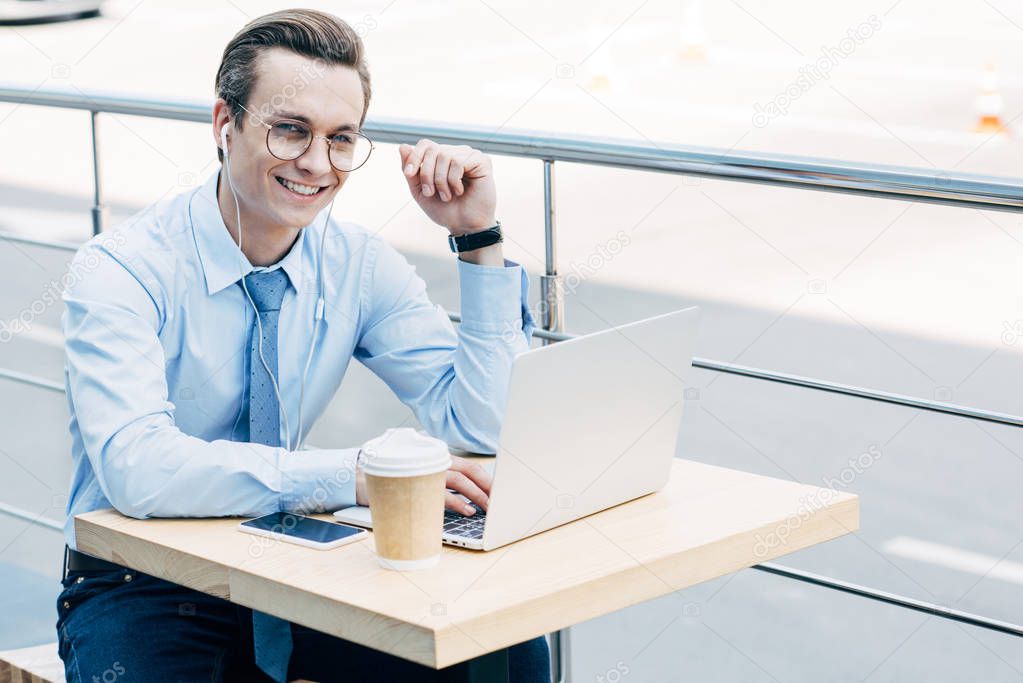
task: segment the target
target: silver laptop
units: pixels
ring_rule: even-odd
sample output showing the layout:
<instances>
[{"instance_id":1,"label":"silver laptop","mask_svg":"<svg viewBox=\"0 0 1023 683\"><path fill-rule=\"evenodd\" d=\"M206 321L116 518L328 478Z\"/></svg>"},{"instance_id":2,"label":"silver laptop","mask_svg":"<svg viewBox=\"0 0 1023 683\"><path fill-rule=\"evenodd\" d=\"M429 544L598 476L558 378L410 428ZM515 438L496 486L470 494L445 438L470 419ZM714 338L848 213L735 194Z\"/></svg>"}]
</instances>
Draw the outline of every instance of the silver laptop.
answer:
<instances>
[{"instance_id":1,"label":"silver laptop","mask_svg":"<svg viewBox=\"0 0 1023 683\"><path fill-rule=\"evenodd\" d=\"M493 479L488 508L468 517L445 509L444 543L488 551L661 489L668 480L677 443L699 314L697 306L530 350L515 357L505 414L492 471ZM333 513L339 521L372 529L369 507L354 506Z\"/></svg>"}]
</instances>

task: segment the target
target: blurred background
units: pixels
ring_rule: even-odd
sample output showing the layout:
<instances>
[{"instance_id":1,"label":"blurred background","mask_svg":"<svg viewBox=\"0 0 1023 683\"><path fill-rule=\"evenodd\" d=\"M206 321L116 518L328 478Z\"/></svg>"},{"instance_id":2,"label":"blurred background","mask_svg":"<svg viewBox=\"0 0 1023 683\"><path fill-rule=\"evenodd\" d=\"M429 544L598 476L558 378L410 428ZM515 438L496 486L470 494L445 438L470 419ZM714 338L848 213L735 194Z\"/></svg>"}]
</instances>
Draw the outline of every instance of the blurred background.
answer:
<instances>
[{"instance_id":1,"label":"blurred background","mask_svg":"<svg viewBox=\"0 0 1023 683\"><path fill-rule=\"evenodd\" d=\"M938 175L965 172L1017 177L1023 149L1023 6L1006 0L815 2L644 0L544 3L495 0L305 2L346 19L367 45L374 91L369 117L402 119L671 144L912 167ZM1023 220L1016 214L559 163L556 181L560 271L566 278L565 330L584 333L697 303L705 310L696 356L1018 415L1023 414L1020 345L1023 334ZM1009 427L694 369L678 450L680 457L856 492L862 500L860 531L782 559L786 565L1006 621L1023 622L1023 432ZM75 246L91 237L92 163L88 112L0 103L0 231L65 243L67 249L0 239L0 321L31 321L0 338L0 368L44 381L42 385L0 379L0 504L31 512L43 525L0 512L0 650L53 641L63 539L47 522L62 524L70 466L58 282ZM747 569L573 628L568 636L572 681L1022 681L1023 641ZM210 103L223 45L249 20L287 4L236 0L110 0L96 17L57 23L0 26L0 79L33 90L54 88ZM211 126L108 114L100 116L102 180L110 227L153 202L190 190L218 169ZM416 265L436 303L458 310L456 271L444 235L409 199L395 146L381 145L340 194L333 215L378 230ZM529 270L534 304L544 266L543 175L540 161L494 157L507 256ZM309 440L320 446L352 446L411 416L364 367L352 365L344 386Z\"/></svg>"}]
</instances>

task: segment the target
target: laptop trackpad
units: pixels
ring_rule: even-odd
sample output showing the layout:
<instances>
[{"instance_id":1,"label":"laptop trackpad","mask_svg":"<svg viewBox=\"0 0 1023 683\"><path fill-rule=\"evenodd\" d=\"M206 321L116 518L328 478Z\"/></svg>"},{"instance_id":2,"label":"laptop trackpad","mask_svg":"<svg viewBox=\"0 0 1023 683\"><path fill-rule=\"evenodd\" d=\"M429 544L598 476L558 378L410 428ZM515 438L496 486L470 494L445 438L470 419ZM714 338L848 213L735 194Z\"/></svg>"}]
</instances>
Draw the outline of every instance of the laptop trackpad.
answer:
<instances>
[{"instance_id":1,"label":"laptop trackpad","mask_svg":"<svg viewBox=\"0 0 1023 683\"><path fill-rule=\"evenodd\" d=\"M370 508L366 506L353 506L333 512L333 515L337 521L369 529L372 529L372 518Z\"/></svg>"}]
</instances>

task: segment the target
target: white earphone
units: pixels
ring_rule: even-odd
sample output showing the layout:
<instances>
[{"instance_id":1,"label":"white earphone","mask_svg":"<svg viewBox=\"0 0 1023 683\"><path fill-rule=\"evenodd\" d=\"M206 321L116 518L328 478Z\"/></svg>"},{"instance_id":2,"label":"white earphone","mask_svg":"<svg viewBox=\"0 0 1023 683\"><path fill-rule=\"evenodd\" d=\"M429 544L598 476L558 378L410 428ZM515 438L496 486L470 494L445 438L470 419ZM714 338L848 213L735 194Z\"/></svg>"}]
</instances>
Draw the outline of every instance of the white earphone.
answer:
<instances>
[{"instance_id":1,"label":"white earphone","mask_svg":"<svg viewBox=\"0 0 1023 683\"><path fill-rule=\"evenodd\" d=\"M288 417L277 379L271 371L263 354L262 341L263 333L259 312L247 288L245 277L241 278L242 287L255 315L259 335L258 352L261 362L271 381L283 419L285 434L285 448L290 451L301 449L304 440L302 435L303 419L304 390L319 329L325 310L324 293L325 288L323 262L327 228L334 203L332 198L324 224L317 264L318 282L318 296L314 313L314 325L301 382L298 418L297 444L292 448ZM238 228L237 246L241 250L242 240L242 230L240 216L240 206L231 175L228 145L228 132L232 125L230 121L221 126L221 147L224 157L224 165L236 208L236 221Z\"/></svg>"}]
</instances>

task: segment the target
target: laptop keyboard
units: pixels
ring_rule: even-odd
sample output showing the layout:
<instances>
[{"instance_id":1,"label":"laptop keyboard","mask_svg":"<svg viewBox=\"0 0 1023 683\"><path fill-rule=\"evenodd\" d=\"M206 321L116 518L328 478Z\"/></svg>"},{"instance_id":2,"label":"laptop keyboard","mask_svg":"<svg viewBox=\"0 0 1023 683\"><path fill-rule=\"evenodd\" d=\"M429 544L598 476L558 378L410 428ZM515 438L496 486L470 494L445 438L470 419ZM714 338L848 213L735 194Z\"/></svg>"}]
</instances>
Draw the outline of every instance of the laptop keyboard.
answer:
<instances>
[{"instance_id":1,"label":"laptop keyboard","mask_svg":"<svg viewBox=\"0 0 1023 683\"><path fill-rule=\"evenodd\" d=\"M457 512L448 509L444 510L444 533L472 539L482 539L485 520L485 512L476 504L470 501L470 503L476 510L475 514L467 517Z\"/></svg>"}]
</instances>

